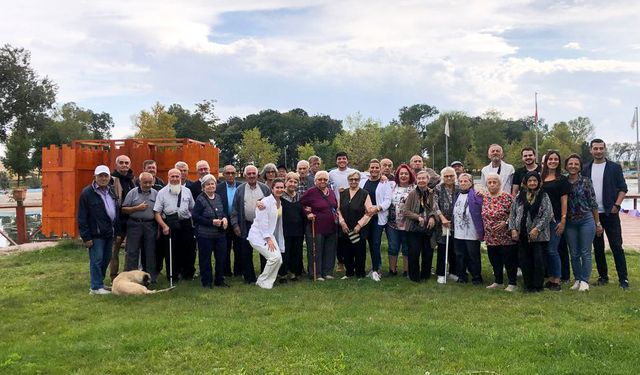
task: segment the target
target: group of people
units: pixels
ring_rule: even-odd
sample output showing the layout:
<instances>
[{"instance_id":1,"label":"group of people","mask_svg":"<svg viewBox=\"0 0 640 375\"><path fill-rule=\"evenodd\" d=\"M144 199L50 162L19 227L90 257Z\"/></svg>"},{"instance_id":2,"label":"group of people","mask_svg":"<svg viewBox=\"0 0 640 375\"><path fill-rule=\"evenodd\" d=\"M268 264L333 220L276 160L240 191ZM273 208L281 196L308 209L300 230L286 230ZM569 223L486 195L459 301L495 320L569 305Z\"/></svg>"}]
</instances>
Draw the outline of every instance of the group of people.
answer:
<instances>
[{"instance_id":1,"label":"group of people","mask_svg":"<svg viewBox=\"0 0 640 375\"><path fill-rule=\"evenodd\" d=\"M144 172L134 178L127 155L117 157L115 172L102 164L95 169L95 180L81 192L78 214L79 232L90 253L91 294L109 294L104 278L109 264L112 280L119 272L119 249L126 238L124 270L144 269L154 283L165 265L167 278L175 282L194 279L196 253L202 287L228 287L224 277L242 276L245 282L269 289L277 282L295 281L304 276L320 281L331 280L344 271L343 279L368 277L379 282L383 276L381 250L382 234L386 233L388 244L388 270L384 277L404 276L417 283L430 278L436 251L436 283L443 284L449 281L483 286L481 244L484 240L495 279L487 288L504 288L509 293L517 289L517 275L521 269L524 291L561 290L572 268L575 281L570 289L588 291L592 266L591 250L593 246L599 277L596 284L603 285L609 281L602 233L606 233L616 266L619 286L629 288L619 215L627 189L620 165L606 159L606 142L596 138L589 144L593 160L585 164L577 153L565 157L564 164L558 151L549 150L538 165L535 149L528 147L521 150L523 166L517 170L504 161L501 145L490 145L488 152L490 163L482 169L478 185L459 160L437 172L424 166L423 156L415 155L394 169L391 159L371 160L365 173L351 168L345 151L336 153L336 169L323 170L318 156L299 161L295 172L269 163L260 170L252 164L243 168L244 183L238 183L234 165L224 165L222 182L210 173L210 166L204 159L196 164L198 180L188 181L188 165L180 160L168 173L166 185L158 175L155 161L144 161ZM261 273L257 277L253 260L253 249L260 254ZM372 267L366 270L367 247ZM399 271L399 255L402 253L403 269ZM306 243L306 268L303 253Z\"/></svg>"}]
</instances>

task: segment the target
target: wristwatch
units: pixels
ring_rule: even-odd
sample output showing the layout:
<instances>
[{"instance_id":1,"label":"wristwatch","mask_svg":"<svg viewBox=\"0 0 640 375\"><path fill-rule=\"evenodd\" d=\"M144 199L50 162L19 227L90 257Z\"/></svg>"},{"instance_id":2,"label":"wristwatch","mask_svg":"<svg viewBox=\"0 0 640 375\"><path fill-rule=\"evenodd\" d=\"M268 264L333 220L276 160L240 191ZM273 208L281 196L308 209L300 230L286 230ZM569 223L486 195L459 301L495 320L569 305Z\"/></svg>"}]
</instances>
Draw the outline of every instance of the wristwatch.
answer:
<instances>
[{"instance_id":1,"label":"wristwatch","mask_svg":"<svg viewBox=\"0 0 640 375\"><path fill-rule=\"evenodd\" d=\"M621 205L615 203L612 205L618 208L619 211L621 209Z\"/></svg>"}]
</instances>

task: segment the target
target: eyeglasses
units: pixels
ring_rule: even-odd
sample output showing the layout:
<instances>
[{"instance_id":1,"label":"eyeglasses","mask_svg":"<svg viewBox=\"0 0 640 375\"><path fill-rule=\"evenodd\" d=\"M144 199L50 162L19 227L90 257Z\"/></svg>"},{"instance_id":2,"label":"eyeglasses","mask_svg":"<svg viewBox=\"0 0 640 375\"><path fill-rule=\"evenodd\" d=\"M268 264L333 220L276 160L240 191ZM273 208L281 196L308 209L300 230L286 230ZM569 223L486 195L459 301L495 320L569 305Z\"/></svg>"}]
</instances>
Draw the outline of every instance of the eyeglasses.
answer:
<instances>
[{"instance_id":1,"label":"eyeglasses","mask_svg":"<svg viewBox=\"0 0 640 375\"><path fill-rule=\"evenodd\" d=\"M444 178L455 178L455 176L453 175L445 175Z\"/></svg>"},{"instance_id":2,"label":"eyeglasses","mask_svg":"<svg viewBox=\"0 0 640 375\"><path fill-rule=\"evenodd\" d=\"M325 178L318 178L315 180L320 181L326 181L329 179Z\"/></svg>"},{"instance_id":3,"label":"eyeglasses","mask_svg":"<svg viewBox=\"0 0 640 375\"><path fill-rule=\"evenodd\" d=\"M347 180L351 182L355 181L356 181L356 182L360 180L361 179L355 178L351 178Z\"/></svg>"}]
</instances>

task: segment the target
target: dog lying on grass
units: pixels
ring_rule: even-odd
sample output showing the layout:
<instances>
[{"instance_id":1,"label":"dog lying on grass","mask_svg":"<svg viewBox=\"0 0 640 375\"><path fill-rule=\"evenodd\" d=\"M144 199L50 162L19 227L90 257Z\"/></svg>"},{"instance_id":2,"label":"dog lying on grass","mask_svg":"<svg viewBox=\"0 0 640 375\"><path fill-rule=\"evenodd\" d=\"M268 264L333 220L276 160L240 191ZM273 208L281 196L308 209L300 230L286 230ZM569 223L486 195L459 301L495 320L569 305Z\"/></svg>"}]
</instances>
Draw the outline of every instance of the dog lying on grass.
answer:
<instances>
[{"instance_id":1,"label":"dog lying on grass","mask_svg":"<svg viewBox=\"0 0 640 375\"><path fill-rule=\"evenodd\" d=\"M145 272L137 270L121 272L114 280L112 286L112 293L119 296L138 295L152 294L169 291L175 287L158 290L149 290L147 287L149 284L151 278L149 274Z\"/></svg>"}]
</instances>

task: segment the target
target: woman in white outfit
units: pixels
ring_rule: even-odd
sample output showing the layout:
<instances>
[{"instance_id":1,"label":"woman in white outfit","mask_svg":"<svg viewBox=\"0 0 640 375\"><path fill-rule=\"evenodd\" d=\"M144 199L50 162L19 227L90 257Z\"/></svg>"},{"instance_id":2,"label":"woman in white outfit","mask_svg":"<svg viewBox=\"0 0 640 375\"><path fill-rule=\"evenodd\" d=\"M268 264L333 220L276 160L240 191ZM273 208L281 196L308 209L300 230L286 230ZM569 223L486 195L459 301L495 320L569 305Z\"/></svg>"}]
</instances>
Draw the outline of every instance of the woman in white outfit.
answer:
<instances>
[{"instance_id":1,"label":"woman in white outfit","mask_svg":"<svg viewBox=\"0 0 640 375\"><path fill-rule=\"evenodd\" d=\"M265 209L256 208L256 217L250 230L247 239L253 248L266 258L266 264L263 271L257 279L256 284L262 288L267 289L271 289L278 275L279 269L282 263L282 254L285 250L282 223L282 208L280 200L285 188L283 179L277 178L273 180L272 190L272 194L261 200Z\"/></svg>"}]
</instances>

